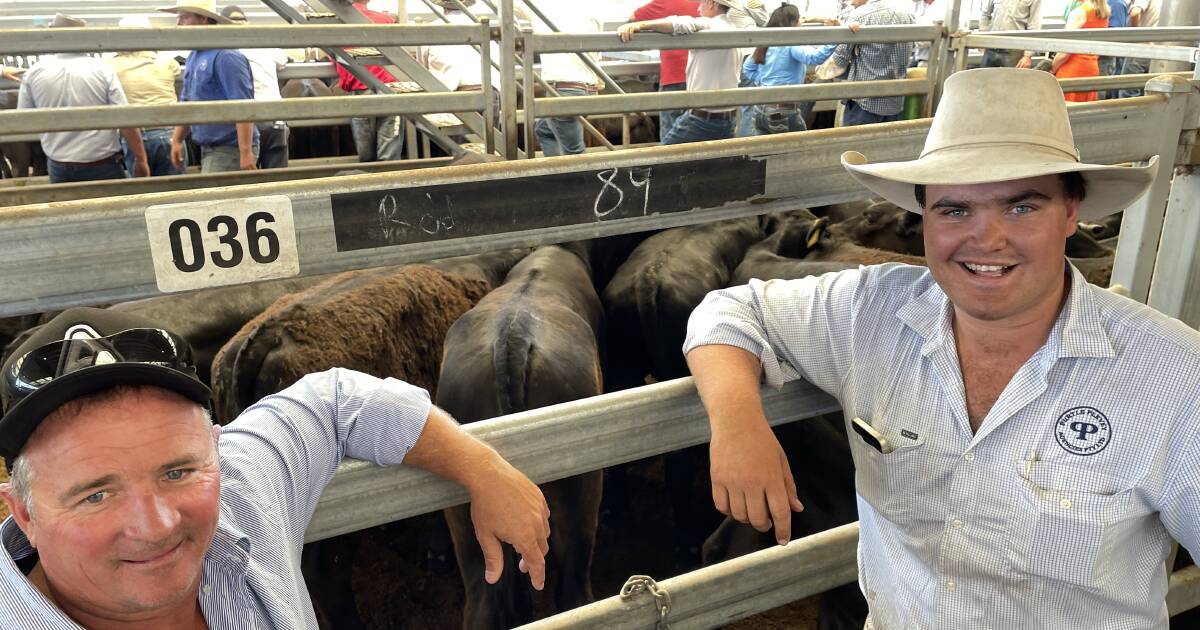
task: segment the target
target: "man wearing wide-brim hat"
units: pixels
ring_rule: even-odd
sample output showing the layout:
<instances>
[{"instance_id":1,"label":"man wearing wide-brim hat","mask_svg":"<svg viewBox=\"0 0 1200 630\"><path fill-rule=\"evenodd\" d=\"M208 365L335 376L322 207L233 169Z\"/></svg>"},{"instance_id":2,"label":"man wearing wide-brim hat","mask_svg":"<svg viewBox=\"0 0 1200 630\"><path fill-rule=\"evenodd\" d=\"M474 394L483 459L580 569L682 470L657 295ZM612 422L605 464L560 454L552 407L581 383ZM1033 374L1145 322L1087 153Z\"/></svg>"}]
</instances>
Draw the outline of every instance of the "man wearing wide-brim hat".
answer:
<instances>
[{"instance_id":1,"label":"man wearing wide-brim hat","mask_svg":"<svg viewBox=\"0 0 1200 630\"><path fill-rule=\"evenodd\" d=\"M1087 282L1065 259L1065 241L1080 218L1096 218L1125 209L1148 189L1154 166L1118 167L1080 163L1060 87L1048 74L1015 69L980 69L952 74L919 159L878 164L851 150L841 160L853 178L877 195L923 217L927 268L889 263L792 281L760 281L712 293L692 315L684 350L711 421L713 497L719 510L787 542L792 511L802 509L796 486L819 480L793 475L788 460L804 462L806 453L785 454L766 423L758 393L761 376L773 388L802 377L841 401L854 465L860 527L859 584L869 606L868 628L1168 628L1165 561L1173 537L1196 556L1200 546L1200 333L1147 307Z\"/></svg>"},{"instance_id":2,"label":"man wearing wide-brim hat","mask_svg":"<svg viewBox=\"0 0 1200 630\"><path fill-rule=\"evenodd\" d=\"M175 128L171 143L171 159L176 168L184 169L184 141L190 135L192 140L200 149L200 164L202 173L255 170L259 151L259 133L254 124L249 122L181 125ZM240 51L232 49L200 49L192 52L186 60L180 101L253 100L255 96L250 63ZM216 12L215 0L177 0L176 5L159 11L177 14L178 26L200 26L232 23L230 19Z\"/></svg>"}]
</instances>

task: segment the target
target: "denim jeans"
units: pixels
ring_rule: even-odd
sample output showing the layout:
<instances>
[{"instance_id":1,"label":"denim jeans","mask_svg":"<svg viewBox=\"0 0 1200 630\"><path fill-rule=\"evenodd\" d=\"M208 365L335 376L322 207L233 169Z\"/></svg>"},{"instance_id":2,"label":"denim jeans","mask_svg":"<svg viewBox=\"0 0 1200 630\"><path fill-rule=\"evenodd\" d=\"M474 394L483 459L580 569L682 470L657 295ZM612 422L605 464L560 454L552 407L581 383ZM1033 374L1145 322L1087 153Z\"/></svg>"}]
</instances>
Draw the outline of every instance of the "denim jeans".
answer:
<instances>
[{"instance_id":1,"label":"denim jeans","mask_svg":"<svg viewBox=\"0 0 1200 630\"><path fill-rule=\"evenodd\" d=\"M387 116L385 117L356 117L351 119L351 129L360 162L391 161L403 159L403 145L405 137L405 120L399 116ZM356 90L352 94L372 94L372 90Z\"/></svg>"},{"instance_id":2,"label":"denim jeans","mask_svg":"<svg viewBox=\"0 0 1200 630\"><path fill-rule=\"evenodd\" d=\"M580 154L584 152L583 130L582 123L574 117L538 118L535 124L535 132L544 156L549 157L564 155ZM590 94L586 89L564 87L556 89L561 96L586 96Z\"/></svg>"},{"instance_id":3,"label":"denim jeans","mask_svg":"<svg viewBox=\"0 0 1200 630\"><path fill-rule=\"evenodd\" d=\"M1123 75L1149 73L1149 60L1129 57L1124 59L1120 73ZM1119 90L1119 97L1124 98L1142 96L1144 92L1142 88L1127 88Z\"/></svg>"},{"instance_id":4,"label":"denim jeans","mask_svg":"<svg viewBox=\"0 0 1200 630\"><path fill-rule=\"evenodd\" d=\"M660 140L664 138L674 123L684 112L684 110L664 110L659 112L659 134ZM686 91L686 83L675 83L677 84L661 85L658 92L671 92Z\"/></svg>"},{"instance_id":5,"label":"denim jeans","mask_svg":"<svg viewBox=\"0 0 1200 630\"><path fill-rule=\"evenodd\" d=\"M203 173L241 171L239 149L234 145L201 145L201 172ZM259 145L254 143L252 150L257 159L259 152Z\"/></svg>"},{"instance_id":6,"label":"denim jeans","mask_svg":"<svg viewBox=\"0 0 1200 630\"><path fill-rule=\"evenodd\" d=\"M736 110L733 111L731 117L722 119L705 119L697 116L689 109L676 120L673 126L663 137L661 144L666 145L732 138L734 128Z\"/></svg>"},{"instance_id":7,"label":"denim jeans","mask_svg":"<svg viewBox=\"0 0 1200 630\"><path fill-rule=\"evenodd\" d=\"M63 183L92 181L116 179L123 179L129 177L123 163L123 157L119 154L114 154L111 159L102 164L90 166L80 166L48 160L48 171L50 183Z\"/></svg>"},{"instance_id":8,"label":"denim jeans","mask_svg":"<svg viewBox=\"0 0 1200 630\"><path fill-rule=\"evenodd\" d=\"M179 175L185 171L176 169L170 158L171 140L174 132L173 128L144 129L141 134L151 176ZM121 143L124 154L124 162L126 170L129 174L133 174L135 158L125 141L122 137ZM184 156L183 161L186 167L187 161L187 150L186 143L183 144Z\"/></svg>"},{"instance_id":9,"label":"denim jeans","mask_svg":"<svg viewBox=\"0 0 1200 630\"><path fill-rule=\"evenodd\" d=\"M983 56L980 67L1015 67L1023 55L1023 51L1011 50L986 49Z\"/></svg>"},{"instance_id":10,"label":"denim jeans","mask_svg":"<svg viewBox=\"0 0 1200 630\"><path fill-rule=\"evenodd\" d=\"M769 105L757 105L753 107L753 122L751 135L765 135L788 132L805 131L806 127L799 107L785 108Z\"/></svg>"},{"instance_id":11,"label":"denim jeans","mask_svg":"<svg viewBox=\"0 0 1200 630\"><path fill-rule=\"evenodd\" d=\"M1120 74L1123 62L1123 58L1106 56L1101 56L1098 61L1100 76L1112 76ZM1118 90L1110 90L1108 91L1098 91L1098 99L1111 99L1120 97Z\"/></svg>"},{"instance_id":12,"label":"denim jeans","mask_svg":"<svg viewBox=\"0 0 1200 630\"><path fill-rule=\"evenodd\" d=\"M261 169L274 168L286 168L288 164L288 149L289 127L282 121L275 122L267 121L255 123L259 133L260 148L257 167Z\"/></svg>"},{"instance_id":13,"label":"denim jeans","mask_svg":"<svg viewBox=\"0 0 1200 630\"><path fill-rule=\"evenodd\" d=\"M843 126L852 126L897 121L901 119L901 113L890 115L881 115L873 113L862 108L857 101L849 100L846 104L843 113Z\"/></svg>"}]
</instances>

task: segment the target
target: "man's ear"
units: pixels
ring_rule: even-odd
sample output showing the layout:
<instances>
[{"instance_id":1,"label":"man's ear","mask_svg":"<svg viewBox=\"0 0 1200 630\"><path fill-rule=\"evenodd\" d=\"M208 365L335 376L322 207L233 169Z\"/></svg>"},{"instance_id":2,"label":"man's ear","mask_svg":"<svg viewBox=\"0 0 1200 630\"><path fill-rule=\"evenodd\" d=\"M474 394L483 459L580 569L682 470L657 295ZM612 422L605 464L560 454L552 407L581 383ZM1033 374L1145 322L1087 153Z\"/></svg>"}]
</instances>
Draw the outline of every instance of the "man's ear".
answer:
<instances>
[{"instance_id":1,"label":"man's ear","mask_svg":"<svg viewBox=\"0 0 1200 630\"><path fill-rule=\"evenodd\" d=\"M219 439L221 432L221 425L213 423L212 428L212 438L215 451L219 454Z\"/></svg>"},{"instance_id":2,"label":"man's ear","mask_svg":"<svg viewBox=\"0 0 1200 630\"><path fill-rule=\"evenodd\" d=\"M36 542L29 526L31 519L30 514L26 506L19 500L11 483L0 483L0 498L2 498L17 525L27 537L32 547L36 548Z\"/></svg>"},{"instance_id":3,"label":"man's ear","mask_svg":"<svg viewBox=\"0 0 1200 630\"><path fill-rule=\"evenodd\" d=\"M1066 211L1066 219L1069 223L1070 228L1066 235L1068 238L1078 230L1079 209L1082 200L1076 199L1064 199L1064 204Z\"/></svg>"}]
</instances>

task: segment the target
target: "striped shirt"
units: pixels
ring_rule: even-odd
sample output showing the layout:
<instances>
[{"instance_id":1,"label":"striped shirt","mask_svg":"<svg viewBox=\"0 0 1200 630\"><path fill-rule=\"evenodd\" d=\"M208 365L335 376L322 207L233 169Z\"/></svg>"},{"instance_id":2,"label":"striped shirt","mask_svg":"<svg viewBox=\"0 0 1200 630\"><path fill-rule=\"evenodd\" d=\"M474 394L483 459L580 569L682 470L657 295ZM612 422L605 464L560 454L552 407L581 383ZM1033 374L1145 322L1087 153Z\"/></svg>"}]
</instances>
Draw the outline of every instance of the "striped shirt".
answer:
<instances>
[{"instance_id":1,"label":"striped shirt","mask_svg":"<svg viewBox=\"0 0 1200 630\"><path fill-rule=\"evenodd\" d=\"M386 465L398 465L420 435L432 404L426 391L393 379L383 380L353 371L335 369L307 376L284 391L259 401L222 430L219 447L222 478L219 521L204 563L198 602L211 630L317 629L318 625L299 565L305 530L326 484L330 481L343 457L352 457ZM28 581L16 563L29 564L34 551L11 517L0 524L0 617L3 627L30 630L81 630L78 626Z\"/></svg>"},{"instance_id":2,"label":"striped shirt","mask_svg":"<svg viewBox=\"0 0 1200 630\"><path fill-rule=\"evenodd\" d=\"M975 433L970 428L952 327L952 305L925 268L889 264L792 281L762 281L711 293L691 317L685 349L707 344L735 345L759 356L769 386L802 377L842 401L845 419L862 418L883 434L896 450L884 455L848 429L856 473L857 503L860 519L859 578L874 629L1011 628L1168 629L1166 559L1172 536L1196 556L1200 543L1200 333L1145 306L1089 284L1072 268L1070 293L1044 345L1015 374Z\"/></svg>"},{"instance_id":3,"label":"striped shirt","mask_svg":"<svg viewBox=\"0 0 1200 630\"><path fill-rule=\"evenodd\" d=\"M850 81L890 80L904 79L913 47L911 42L887 43L843 44L838 46L833 55L835 66L847 68L846 79ZM864 26L908 25L915 24L911 11L899 9L888 0L870 0L865 4L856 8L848 15L846 21ZM904 96L854 99L864 110L882 116L898 114L903 110Z\"/></svg>"}]
</instances>

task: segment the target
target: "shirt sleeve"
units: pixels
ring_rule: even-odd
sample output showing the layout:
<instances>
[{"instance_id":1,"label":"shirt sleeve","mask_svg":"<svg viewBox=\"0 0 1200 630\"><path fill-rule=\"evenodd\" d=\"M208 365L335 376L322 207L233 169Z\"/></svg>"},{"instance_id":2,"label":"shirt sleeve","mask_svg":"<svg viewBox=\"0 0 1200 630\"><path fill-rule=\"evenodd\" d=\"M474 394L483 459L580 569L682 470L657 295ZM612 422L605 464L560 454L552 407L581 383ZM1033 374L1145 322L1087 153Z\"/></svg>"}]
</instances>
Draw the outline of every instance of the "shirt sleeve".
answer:
<instances>
[{"instance_id":1,"label":"shirt sleeve","mask_svg":"<svg viewBox=\"0 0 1200 630\"><path fill-rule=\"evenodd\" d=\"M838 44L827 44L818 46L809 45L788 47L789 54L796 62L807 64L819 64L825 62L834 52Z\"/></svg>"},{"instance_id":2,"label":"shirt sleeve","mask_svg":"<svg viewBox=\"0 0 1200 630\"><path fill-rule=\"evenodd\" d=\"M673 29L673 35L687 34L710 29L709 18L703 17L681 16L671 16L670 19Z\"/></svg>"},{"instance_id":3,"label":"shirt sleeve","mask_svg":"<svg viewBox=\"0 0 1200 630\"><path fill-rule=\"evenodd\" d=\"M110 68L105 65L105 73L108 83L108 103L112 105L128 105L127 97L116 73Z\"/></svg>"},{"instance_id":4,"label":"shirt sleeve","mask_svg":"<svg viewBox=\"0 0 1200 630\"><path fill-rule=\"evenodd\" d=\"M237 51L228 50L216 56L213 62L215 76L220 83L227 100L250 100L254 99L253 82L249 62L246 57Z\"/></svg>"},{"instance_id":5,"label":"shirt sleeve","mask_svg":"<svg viewBox=\"0 0 1200 630\"><path fill-rule=\"evenodd\" d=\"M753 84L757 83L758 79L758 73L762 67L754 61L754 56L752 54L747 56L743 64L742 71L745 78Z\"/></svg>"},{"instance_id":6,"label":"shirt sleeve","mask_svg":"<svg viewBox=\"0 0 1200 630\"><path fill-rule=\"evenodd\" d=\"M427 391L395 379L381 379L357 372L338 368L309 375L279 393L260 400L222 430L220 442L222 474L244 484L265 509L281 512L293 541L301 541L322 492L346 456L386 466L400 464L419 438L432 405Z\"/></svg>"},{"instance_id":7,"label":"shirt sleeve","mask_svg":"<svg viewBox=\"0 0 1200 630\"><path fill-rule=\"evenodd\" d=\"M834 396L839 396L842 383L850 368L852 318L862 270L850 270L796 280L752 280L748 285L711 292L690 317L684 352L703 345L732 345L759 357L767 384L777 388L790 381L801 377Z\"/></svg>"},{"instance_id":8,"label":"shirt sleeve","mask_svg":"<svg viewBox=\"0 0 1200 630\"><path fill-rule=\"evenodd\" d=\"M1160 519L1172 537L1185 547L1193 557L1200 557L1200 488L1195 481L1200 478L1200 433L1192 432L1190 440L1181 440L1178 449L1169 454L1170 468L1160 505ZM1193 405L1193 410L1187 420L1190 427L1200 420L1200 410Z\"/></svg>"},{"instance_id":9,"label":"shirt sleeve","mask_svg":"<svg viewBox=\"0 0 1200 630\"><path fill-rule=\"evenodd\" d=\"M18 100L17 109L29 109L37 107L36 103L31 92L29 77L26 77L21 83L18 92Z\"/></svg>"}]
</instances>

